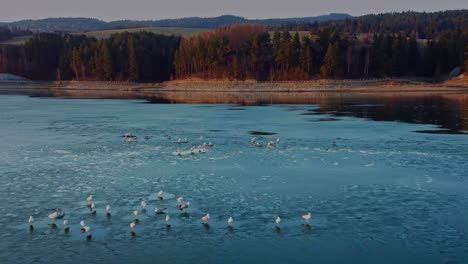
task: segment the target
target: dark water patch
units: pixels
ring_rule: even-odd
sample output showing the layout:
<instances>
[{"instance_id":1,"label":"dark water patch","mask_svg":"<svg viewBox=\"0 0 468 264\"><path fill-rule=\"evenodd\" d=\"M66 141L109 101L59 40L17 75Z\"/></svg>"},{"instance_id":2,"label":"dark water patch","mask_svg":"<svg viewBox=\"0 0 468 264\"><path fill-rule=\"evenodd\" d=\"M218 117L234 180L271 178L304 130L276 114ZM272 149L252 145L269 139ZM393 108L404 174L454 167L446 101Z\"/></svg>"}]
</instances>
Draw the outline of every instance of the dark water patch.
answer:
<instances>
[{"instance_id":1,"label":"dark water patch","mask_svg":"<svg viewBox=\"0 0 468 264\"><path fill-rule=\"evenodd\" d=\"M304 113L300 113L299 115L321 115L321 113L315 112L308 112Z\"/></svg>"},{"instance_id":2,"label":"dark water patch","mask_svg":"<svg viewBox=\"0 0 468 264\"><path fill-rule=\"evenodd\" d=\"M252 135L275 135L278 133L270 132L254 131L249 131L248 133Z\"/></svg>"},{"instance_id":3,"label":"dark water patch","mask_svg":"<svg viewBox=\"0 0 468 264\"><path fill-rule=\"evenodd\" d=\"M442 129L438 130L420 130L412 131L417 133L434 134L448 134L459 135L463 135L467 134L466 132L454 130L446 129Z\"/></svg>"},{"instance_id":4,"label":"dark water patch","mask_svg":"<svg viewBox=\"0 0 468 264\"><path fill-rule=\"evenodd\" d=\"M225 109L227 110L231 110L235 111L246 110L245 108L236 107L233 107Z\"/></svg>"},{"instance_id":5,"label":"dark water patch","mask_svg":"<svg viewBox=\"0 0 468 264\"><path fill-rule=\"evenodd\" d=\"M211 129L206 131L213 132L224 132L224 130L216 129Z\"/></svg>"},{"instance_id":6,"label":"dark water patch","mask_svg":"<svg viewBox=\"0 0 468 264\"><path fill-rule=\"evenodd\" d=\"M141 103L148 104L174 104L178 103L176 102L175 101L160 97L161 98L151 98Z\"/></svg>"},{"instance_id":7,"label":"dark water patch","mask_svg":"<svg viewBox=\"0 0 468 264\"><path fill-rule=\"evenodd\" d=\"M304 111L304 108L300 107L302 108L292 107L290 107L285 110L287 111Z\"/></svg>"},{"instance_id":8,"label":"dark water patch","mask_svg":"<svg viewBox=\"0 0 468 264\"><path fill-rule=\"evenodd\" d=\"M322 118L318 119L310 119L306 121L313 122L324 122L335 121L339 121L342 119L332 118Z\"/></svg>"}]
</instances>

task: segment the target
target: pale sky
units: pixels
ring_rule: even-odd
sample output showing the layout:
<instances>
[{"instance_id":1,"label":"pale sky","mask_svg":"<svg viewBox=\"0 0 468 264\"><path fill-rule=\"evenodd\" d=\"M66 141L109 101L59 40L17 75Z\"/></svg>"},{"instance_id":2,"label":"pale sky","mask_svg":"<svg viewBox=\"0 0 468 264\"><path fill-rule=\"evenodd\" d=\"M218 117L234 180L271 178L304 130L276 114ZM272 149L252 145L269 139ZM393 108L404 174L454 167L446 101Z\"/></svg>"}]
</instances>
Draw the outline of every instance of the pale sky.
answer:
<instances>
[{"instance_id":1,"label":"pale sky","mask_svg":"<svg viewBox=\"0 0 468 264\"><path fill-rule=\"evenodd\" d=\"M101 19L108 21L124 19L141 20L157 20L167 18L176 18L194 16L209 17L230 14L251 18L270 18L314 16L331 13L348 13L356 16L371 13L377 13L393 11L405 11L409 10L420 11L436 11L452 9L468 9L468 0L268 0L150 0L13 0L0 0L0 21L7 22L23 19L34 19L50 17L89 17Z\"/></svg>"}]
</instances>

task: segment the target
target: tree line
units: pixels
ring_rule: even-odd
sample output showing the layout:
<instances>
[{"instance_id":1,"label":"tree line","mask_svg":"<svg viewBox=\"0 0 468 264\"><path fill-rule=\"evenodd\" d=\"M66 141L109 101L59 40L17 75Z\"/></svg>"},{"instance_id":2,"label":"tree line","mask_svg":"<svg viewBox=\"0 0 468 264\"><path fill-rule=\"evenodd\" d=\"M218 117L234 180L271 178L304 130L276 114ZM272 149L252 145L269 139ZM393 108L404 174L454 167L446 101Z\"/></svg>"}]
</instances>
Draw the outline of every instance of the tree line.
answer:
<instances>
[{"instance_id":1,"label":"tree line","mask_svg":"<svg viewBox=\"0 0 468 264\"><path fill-rule=\"evenodd\" d=\"M0 27L0 42L3 41L9 40L15 37L20 36L30 35L33 34L30 30L24 30L17 27Z\"/></svg>"},{"instance_id":2,"label":"tree line","mask_svg":"<svg viewBox=\"0 0 468 264\"><path fill-rule=\"evenodd\" d=\"M286 23L277 27L268 28L270 30L315 31L324 28L331 28L336 31L352 34L369 33L382 33L387 34L398 33L404 36L425 39L433 39L438 37L442 33L464 28L468 25L468 10L448 10L450 11L430 12L432 13L410 11L404 12L397 12L378 14L372 14L340 20L332 20L312 23L304 22L294 22Z\"/></svg>"},{"instance_id":3,"label":"tree line","mask_svg":"<svg viewBox=\"0 0 468 264\"><path fill-rule=\"evenodd\" d=\"M164 81L170 79L174 74L173 59L180 42L181 38L177 36L165 36L147 32L131 33L115 33L107 39L98 40L84 35L74 35L59 33L37 33L22 46L6 45L0 46L0 72L8 72L34 79L45 80L107 80L130 81Z\"/></svg>"},{"instance_id":4,"label":"tree line","mask_svg":"<svg viewBox=\"0 0 468 264\"><path fill-rule=\"evenodd\" d=\"M271 31L263 25L253 24L223 26L189 38L159 35L147 32L113 34L107 39L100 40L82 35L73 35L61 33L37 33L22 46L0 45L0 72L7 72L38 80L110 80L143 82L190 78L245 80L250 79L261 81L304 80L324 78L414 77L419 76L439 79L458 67L468 69L468 26L438 32L434 38L428 39L417 38L415 34L396 31L373 32L356 34L340 27L325 27L299 32L286 29Z\"/></svg>"},{"instance_id":5,"label":"tree line","mask_svg":"<svg viewBox=\"0 0 468 264\"><path fill-rule=\"evenodd\" d=\"M416 76L439 77L450 72L456 67L462 67L467 58L465 54L468 41L468 29L449 31L432 40L423 40L397 33L368 34L360 36L326 28L301 34L298 32L292 33L288 30L271 32L259 25L234 25L223 27L207 33L183 40L176 54L175 62L177 78L197 77L202 78L255 79L260 81L291 80L305 80L317 78L344 78Z\"/></svg>"}]
</instances>

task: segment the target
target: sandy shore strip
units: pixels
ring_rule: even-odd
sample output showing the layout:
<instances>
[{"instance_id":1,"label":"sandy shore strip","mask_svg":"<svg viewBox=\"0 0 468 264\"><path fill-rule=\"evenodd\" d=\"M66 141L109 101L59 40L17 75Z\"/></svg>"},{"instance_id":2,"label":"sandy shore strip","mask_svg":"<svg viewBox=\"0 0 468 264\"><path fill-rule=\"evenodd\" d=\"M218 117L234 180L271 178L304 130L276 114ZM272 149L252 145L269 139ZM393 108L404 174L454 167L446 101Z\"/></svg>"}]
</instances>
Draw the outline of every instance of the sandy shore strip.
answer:
<instances>
[{"instance_id":1,"label":"sandy shore strip","mask_svg":"<svg viewBox=\"0 0 468 264\"><path fill-rule=\"evenodd\" d=\"M145 92L289 92L373 92L439 92L443 91L464 92L468 92L468 77L464 79L435 84L399 79L344 80L325 80L303 81L268 82L244 81L212 80L188 79L190 80L178 80L161 83L141 83L119 82L93 81L39 81L17 82L0 82L0 90L4 91L25 90L67 90L122 91Z\"/></svg>"}]
</instances>

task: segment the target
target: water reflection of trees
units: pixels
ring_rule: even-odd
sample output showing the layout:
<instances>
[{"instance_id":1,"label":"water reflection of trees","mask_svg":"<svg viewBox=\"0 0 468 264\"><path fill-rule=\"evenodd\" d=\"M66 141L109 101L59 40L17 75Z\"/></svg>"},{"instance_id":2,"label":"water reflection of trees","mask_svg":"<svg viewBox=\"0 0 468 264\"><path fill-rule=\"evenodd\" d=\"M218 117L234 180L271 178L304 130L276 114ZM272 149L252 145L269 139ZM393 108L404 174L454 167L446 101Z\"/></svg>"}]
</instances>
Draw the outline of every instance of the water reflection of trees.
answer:
<instances>
[{"instance_id":1,"label":"water reflection of trees","mask_svg":"<svg viewBox=\"0 0 468 264\"><path fill-rule=\"evenodd\" d=\"M312 110L321 113L327 113L339 116L349 116L365 118L380 121L399 121L413 123L423 123L434 124L446 129L457 131L468 130L468 93L440 93L406 92L402 93L388 92L337 93L325 92L272 93L268 92L247 93L231 92L194 92L186 91L176 92L109 90L82 89L78 90L55 89L47 90L26 91L22 94L37 96L46 96L70 98L95 98L126 99L131 98L144 99L151 103L177 103L210 104L266 105L271 104L315 104L320 106L318 110Z\"/></svg>"}]
</instances>

